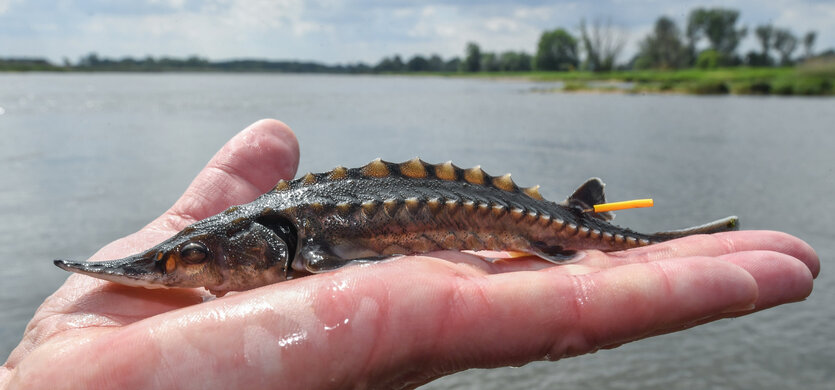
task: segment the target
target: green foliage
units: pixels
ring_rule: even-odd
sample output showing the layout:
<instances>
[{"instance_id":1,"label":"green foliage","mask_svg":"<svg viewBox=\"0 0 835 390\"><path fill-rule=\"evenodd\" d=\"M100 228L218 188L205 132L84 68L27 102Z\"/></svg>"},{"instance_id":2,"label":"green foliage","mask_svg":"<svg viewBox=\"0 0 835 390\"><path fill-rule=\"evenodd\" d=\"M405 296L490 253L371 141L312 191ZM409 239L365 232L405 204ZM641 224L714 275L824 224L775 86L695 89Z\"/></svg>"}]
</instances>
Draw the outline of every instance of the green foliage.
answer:
<instances>
[{"instance_id":1,"label":"green foliage","mask_svg":"<svg viewBox=\"0 0 835 390\"><path fill-rule=\"evenodd\" d=\"M749 81L742 81L731 84L731 92L735 94L750 95L767 95L771 93L772 86L768 81L762 80L753 80Z\"/></svg>"},{"instance_id":2,"label":"green foliage","mask_svg":"<svg viewBox=\"0 0 835 390\"><path fill-rule=\"evenodd\" d=\"M405 70L406 66L399 55L395 55L395 56L391 58L385 56L378 64L374 66L374 71L379 72L399 72Z\"/></svg>"},{"instance_id":3,"label":"green foliage","mask_svg":"<svg viewBox=\"0 0 835 390\"><path fill-rule=\"evenodd\" d=\"M426 72L431 70L431 68L428 60L420 55L416 55L411 58L406 64L406 69L411 72Z\"/></svg>"},{"instance_id":4,"label":"green foliage","mask_svg":"<svg viewBox=\"0 0 835 390\"><path fill-rule=\"evenodd\" d=\"M528 53L508 51L503 53L499 57L499 70L505 72L511 72L530 71L532 68L532 58Z\"/></svg>"},{"instance_id":5,"label":"green foliage","mask_svg":"<svg viewBox=\"0 0 835 390\"><path fill-rule=\"evenodd\" d=\"M774 46L781 56L781 64L784 66L792 64L791 56L797 47L798 43L798 39L787 29L777 29L774 33Z\"/></svg>"},{"instance_id":6,"label":"green foliage","mask_svg":"<svg viewBox=\"0 0 835 390\"><path fill-rule=\"evenodd\" d=\"M708 49L701 52L698 57L696 63L696 67L700 69L714 69L718 68L720 61L720 54L716 51L712 49Z\"/></svg>"},{"instance_id":7,"label":"green foliage","mask_svg":"<svg viewBox=\"0 0 835 390\"><path fill-rule=\"evenodd\" d=\"M625 44L625 36L612 26L611 21L607 21L605 24L598 20L594 21L589 29L584 19L580 21L581 41L586 54L585 68L597 72L607 72L614 69L615 62Z\"/></svg>"},{"instance_id":8,"label":"green foliage","mask_svg":"<svg viewBox=\"0 0 835 390\"><path fill-rule=\"evenodd\" d=\"M813 55L813 49L816 38L817 35L815 31L810 31L805 34L803 38L804 52L804 58L811 58Z\"/></svg>"},{"instance_id":9,"label":"green foliage","mask_svg":"<svg viewBox=\"0 0 835 390\"><path fill-rule=\"evenodd\" d=\"M646 69L650 68L661 69L677 69L687 66L688 54L681 37L681 33L673 20L666 17L661 17L656 22L654 31L640 43L640 49L634 65L637 69Z\"/></svg>"},{"instance_id":10,"label":"green foliage","mask_svg":"<svg viewBox=\"0 0 835 390\"><path fill-rule=\"evenodd\" d=\"M481 59L480 70L488 72L497 72L501 70L499 60L497 56L493 53L489 52L485 52L481 54Z\"/></svg>"},{"instance_id":11,"label":"green foliage","mask_svg":"<svg viewBox=\"0 0 835 390\"><path fill-rule=\"evenodd\" d=\"M689 83L686 87L689 92L693 94L698 94L702 95L707 94L726 94L730 92L730 88L728 87L727 83L723 81L713 80L703 80L691 83Z\"/></svg>"},{"instance_id":12,"label":"green foliage","mask_svg":"<svg viewBox=\"0 0 835 390\"><path fill-rule=\"evenodd\" d=\"M477 44L473 42L469 42L466 46L466 52L464 60L461 63L461 70L465 72L478 72L481 68L481 52L480 48Z\"/></svg>"},{"instance_id":13,"label":"green foliage","mask_svg":"<svg viewBox=\"0 0 835 390\"><path fill-rule=\"evenodd\" d=\"M535 70L569 70L576 69L579 64L579 59L577 45L577 40L569 33L561 28L543 32L538 43L537 51L534 63Z\"/></svg>"},{"instance_id":14,"label":"green foliage","mask_svg":"<svg viewBox=\"0 0 835 390\"><path fill-rule=\"evenodd\" d=\"M833 95L833 81L831 78L811 77L786 77L777 79L773 82L773 93L781 95L805 95L810 96L829 95Z\"/></svg>"},{"instance_id":15,"label":"green foliage","mask_svg":"<svg viewBox=\"0 0 835 390\"><path fill-rule=\"evenodd\" d=\"M773 45L774 39L774 27L770 24L758 26L755 30L755 35L761 46L762 50L759 56L753 56L749 54L748 63L753 66L770 66L772 63L769 53Z\"/></svg>"},{"instance_id":16,"label":"green foliage","mask_svg":"<svg viewBox=\"0 0 835 390\"><path fill-rule=\"evenodd\" d=\"M688 20L687 34L690 40L691 51L695 51L695 46L700 38L706 38L711 48L719 54L719 65L730 65L736 57L736 50L740 42L747 32L745 27L737 29L736 24L739 17L739 11L731 9L717 8L708 9L698 8L690 12Z\"/></svg>"},{"instance_id":17,"label":"green foliage","mask_svg":"<svg viewBox=\"0 0 835 390\"><path fill-rule=\"evenodd\" d=\"M564 83L562 91L569 92L588 90L591 89L588 83L579 81L569 81Z\"/></svg>"},{"instance_id":18,"label":"green foliage","mask_svg":"<svg viewBox=\"0 0 835 390\"><path fill-rule=\"evenodd\" d=\"M9 71L51 71L62 70L62 68L57 67L48 62L46 59L36 58L0 58L0 70Z\"/></svg>"},{"instance_id":19,"label":"green foliage","mask_svg":"<svg viewBox=\"0 0 835 390\"><path fill-rule=\"evenodd\" d=\"M823 56L816 58L808 59L796 67L798 74L809 77L815 77L835 79L835 55Z\"/></svg>"}]
</instances>

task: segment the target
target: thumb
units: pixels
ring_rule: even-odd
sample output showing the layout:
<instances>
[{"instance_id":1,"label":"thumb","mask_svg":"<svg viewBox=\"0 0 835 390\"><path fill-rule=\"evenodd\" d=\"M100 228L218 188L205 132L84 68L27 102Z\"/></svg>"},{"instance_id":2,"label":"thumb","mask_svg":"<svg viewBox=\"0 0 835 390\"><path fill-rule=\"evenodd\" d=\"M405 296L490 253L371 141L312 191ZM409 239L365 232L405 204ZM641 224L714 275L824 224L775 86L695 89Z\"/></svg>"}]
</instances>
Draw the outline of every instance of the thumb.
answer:
<instances>
[{"instance_id":1,"label":"thumb","mask_svg":"<svg viewBox=\"0 0 835 390\"><path fill-rule=\"evenodd\" d=\"M281 179L288 179L293 177L298 166L299 154L298 142L289 127L280 121L269 119L265 119L253 123L230 140L217 152L202 171L196 177L185 192L168 211L152 223L162 230L180 230L187 225L215 214L233 205L247 203L269 190Z\"/></svg>"}]
</instances>

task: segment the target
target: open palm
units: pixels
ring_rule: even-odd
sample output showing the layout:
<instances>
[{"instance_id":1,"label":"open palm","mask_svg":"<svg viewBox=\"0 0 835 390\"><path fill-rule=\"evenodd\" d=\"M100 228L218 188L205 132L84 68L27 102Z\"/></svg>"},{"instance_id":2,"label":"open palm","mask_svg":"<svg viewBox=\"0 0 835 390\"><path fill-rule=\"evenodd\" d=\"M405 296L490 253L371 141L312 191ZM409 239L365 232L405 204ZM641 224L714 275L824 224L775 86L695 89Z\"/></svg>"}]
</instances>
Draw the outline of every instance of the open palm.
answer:
<instances>
[{"instance_id":1,"label":"open palm","mask_svg":"<svg viewBox=\"0 0 835 390\"><path fill-rule=\"evenodd\" d=\"M0 387L19 388L410 388L452 372L474 367L493 367L577 355L731 316L737 316L807 297L820 267L816 253L799 239L779 232L745 231L690 237L627 251L606 254L590 250L579 263L557 266L527 258L490 263L468 253L440 252L366 265L349 266L333 272L293 280L215 299L202 289L150 290L128 287L75 274L38 309L21 342L0 371ZM153 246L189 224L233 205L249 202L272 187L280 179L293 177L298 160L298 147L292 132L280 121L258 121L235 137L218 153L170 210L137 233L111 243L93 256L93 260L120 258Z\"/></svg>"}]
</instances>

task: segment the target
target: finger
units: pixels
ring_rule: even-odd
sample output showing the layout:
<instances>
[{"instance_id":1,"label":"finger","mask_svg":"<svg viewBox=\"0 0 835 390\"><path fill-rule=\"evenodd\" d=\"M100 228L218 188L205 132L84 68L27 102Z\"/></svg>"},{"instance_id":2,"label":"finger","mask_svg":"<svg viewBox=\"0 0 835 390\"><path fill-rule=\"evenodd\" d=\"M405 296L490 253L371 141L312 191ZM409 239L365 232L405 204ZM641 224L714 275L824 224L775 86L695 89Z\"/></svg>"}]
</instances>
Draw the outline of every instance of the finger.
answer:
<instances>
[{"instance_id":1,"label":"finger","mask_svg":"<svg viewBox=\"0 0 835 390\"><path fill-rule=\"evenodd\" d=\"M299 152L297 140L291 130L284 123L274 120L261 120L249 126L229 141L210 161L205 168L201 171L182 196L160 219L166 224L178 230L195 221L211 216L233 205L246 203L271 189L281 179L291 179L294 175L298 164Z\"/></svg>"},{"instance_id":2,"label":"finger","mask_svg":"<svg viewBox=\"0 0 835 390\"><path fill-rule=\"evenodd\" d=\"M764 251L752 251L748 252L739 252L719 257L724 261L734 264L744 269L753 276L757 284L759 294L755 306L752 310L756 311L761 310L785 303L803 300L811 294L814 275L803 261L783 253Z\"/></svg>"},{"instance_id":3,"label":"finger","mask_svg":"<svg viewBox=\"0 0 835 390\"><path fill-rule=\"evenodd\" d=\"M196 221L215 214L232 205L246 203L267 191L281 178L290 178L294 175L298 162L298 144L291 130L284 123L274 120L261 120L251 125L236 135L221 148L192 182L185 192L170 209L138 232L105 246L90 259L94 260L113 259L141 251L168 238L175 232Z\"/></svg>"},{"instance_id":4,"label":"finger","mask_svg":"<svg viewBox=\"0 0 835 390\"><path fill-rule=\"evenodd\" d=\"M757 284L758 296L756 301L751 307L736 311L721 313L702 319L697 322L660 330L652 335L659 335L673 332L725 318L730 318L742 316L783 304L803 300L810 295L813 287L813 275L804 263L797 259L781 253L762 251L753 251L751 252L739 252L719 257L720 259L739 266L747 271L755 280Z\"/></svg>"},{"instance_id":5,"label":"finger","mask_svg":"<svg viewBox=\"0 0 835 390\"><path fill-rule=\"evenodd\" d=\"M708 235L695 235L630 250L609 253L608 256L593 255L581 261L584 265L608 268L625 262L630 263L647 262L679 257L698 256L719 256L736 252L761 250L782 253L798 259L804 263L815 277L819 273L820 265L818 256L808 244L801 240L785 233L773 231L736 231L719 233Z\"/></svg>"}]
</instances>

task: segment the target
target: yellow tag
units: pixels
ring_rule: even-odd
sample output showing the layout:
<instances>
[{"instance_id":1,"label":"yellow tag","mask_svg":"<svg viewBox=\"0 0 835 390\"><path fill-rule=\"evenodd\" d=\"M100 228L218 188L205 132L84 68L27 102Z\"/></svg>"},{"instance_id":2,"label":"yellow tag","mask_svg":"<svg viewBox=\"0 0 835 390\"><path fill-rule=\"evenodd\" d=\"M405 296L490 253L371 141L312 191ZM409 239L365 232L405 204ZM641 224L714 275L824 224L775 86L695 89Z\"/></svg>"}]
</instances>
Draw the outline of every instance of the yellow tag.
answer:
<instances>
[{"instance_id":1,"label":"yellow tag","mask_svg":"<svg viewBox=\"0 0 835 390\"><path fill-rule=\"evenodd\" d=\"M593 210L585 210L588 211L593 211L597 213L619 210L637 208L653 207L653 199L639 199L635 200L607 203L595 205L593 206Z\"/></svg>"}]
</instances>

